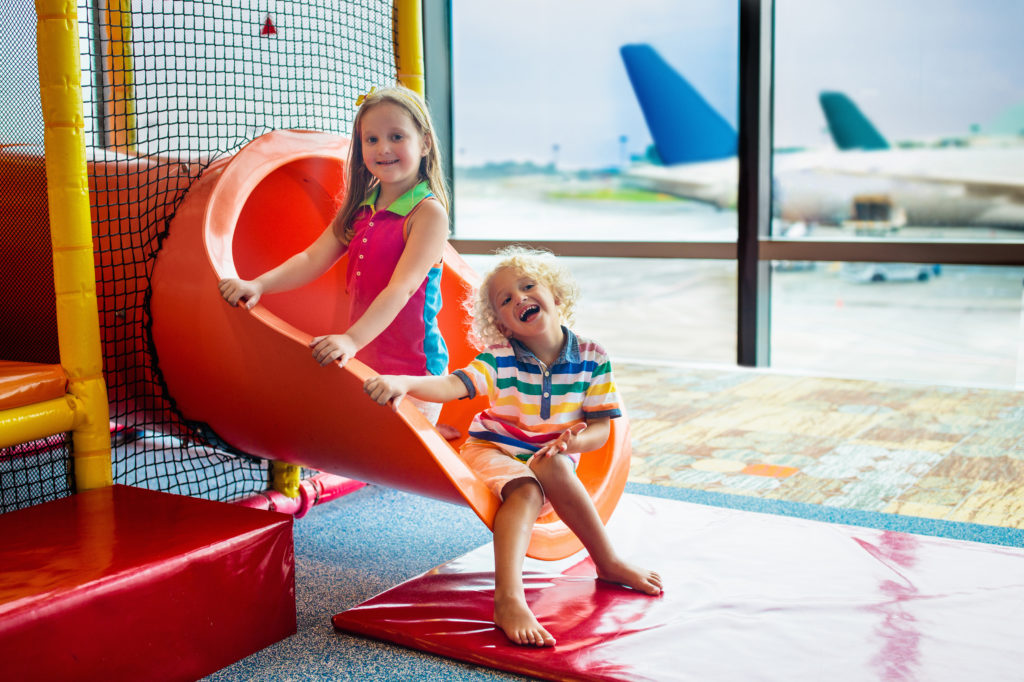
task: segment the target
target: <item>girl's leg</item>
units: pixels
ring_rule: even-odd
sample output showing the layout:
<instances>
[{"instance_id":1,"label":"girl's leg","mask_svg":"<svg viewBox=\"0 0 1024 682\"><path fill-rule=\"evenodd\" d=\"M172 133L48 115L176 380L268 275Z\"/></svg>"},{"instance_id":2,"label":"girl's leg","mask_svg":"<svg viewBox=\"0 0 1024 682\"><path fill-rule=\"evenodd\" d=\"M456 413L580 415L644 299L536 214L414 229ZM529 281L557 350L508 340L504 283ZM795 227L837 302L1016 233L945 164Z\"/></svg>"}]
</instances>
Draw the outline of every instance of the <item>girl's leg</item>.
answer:
<instances>
[{"instance_id":1,"label":"girl's leg","mask_svg":"<svg viewBox=\"0 0 1024 682\"><path fill-rule=\"evenodd\" d=\"M417 399L411 396L406 396L405 400L414 405L417 409L430 423L436 427L441 436L447 440L456 440L461 434L457 428L448 424L438 423L439 418L443 407L442 403L431 402Z\"/></svg>"},{"instance_id":2,"label":"girl's leg","mask_svg":"<svg viewBox=\"0 0 1024 682\"><path fill-rule=\"evenodd\" d=\"M495 582L494 605L494 621L510 640L519 645L554 646L555 640L539 623L527 604L522 574L523 564L533 527L543 502L543 493L535 480L531 478L519 478L509 482L503 489L503 501L496 514L494 523Z\"/></svg>"},{"instance_id":3,"label":"girl's leg","mask_svg":"<svg viewBox=\"0 0 1024 682\"><path fill-rule=\"evenodd\" d=\"M583 543L595 565L600 579L621 584L651 595L659 594L662 590L660 574L625 562L616 553L590 497L575 471L573 462L566 455L556 455L531 459L531 466L548 498L558 515Z\"/></svg>"}]
</instances>

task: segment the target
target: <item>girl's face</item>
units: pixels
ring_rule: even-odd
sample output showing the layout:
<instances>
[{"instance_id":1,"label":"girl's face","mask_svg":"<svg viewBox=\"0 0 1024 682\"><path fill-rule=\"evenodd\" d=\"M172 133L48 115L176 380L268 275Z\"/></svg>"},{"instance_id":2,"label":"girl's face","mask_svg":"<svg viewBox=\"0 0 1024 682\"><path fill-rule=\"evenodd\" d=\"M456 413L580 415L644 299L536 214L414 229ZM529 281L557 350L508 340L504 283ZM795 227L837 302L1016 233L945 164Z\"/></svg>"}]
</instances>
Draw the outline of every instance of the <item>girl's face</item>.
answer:
<instances>
[{"instance_id":1,"label":"girl's face","mask_svg":"<svg viewBox=\"0 0 1024 682\"><path fill-rule=\"evenodd\" d=\"M503 268L492 275L489 288L490 302L497 318L499 331L509 338L516 338L525 342L532 338L560 329L561 317L558 308L560 302L546 284L510 268Z\"/></svg>"},{"instance_id":2,"label":"girl's face","mask_svg":"<svg viewBox=\"0 0 1024 682\"><path fill-rule=\"evenodd\" d=\"M368 170L384 185L399 185L404 190L412 187L418 179L421 161L429 150L429 141L420 134L412 117L402 106L391 102L382 102L367 110L361 118L360 129L363 162Z\"/></svg>"}]
</instances>

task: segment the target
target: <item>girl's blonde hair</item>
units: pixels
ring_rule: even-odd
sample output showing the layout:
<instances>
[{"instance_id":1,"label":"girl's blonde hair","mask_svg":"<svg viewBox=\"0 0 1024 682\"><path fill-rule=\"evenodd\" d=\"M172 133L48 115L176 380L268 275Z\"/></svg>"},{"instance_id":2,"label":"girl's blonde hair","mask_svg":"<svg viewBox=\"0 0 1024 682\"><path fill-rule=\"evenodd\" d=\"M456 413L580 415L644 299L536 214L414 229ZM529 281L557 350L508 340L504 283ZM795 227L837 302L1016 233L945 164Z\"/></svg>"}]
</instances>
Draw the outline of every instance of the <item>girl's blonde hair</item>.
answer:
<instances>
[{"instance_id":1,"label":"girl's blonde hair","mask_svg":"<svg viewBox=\"0 0 1024 682\"><path fill-rule=\"evenodd\" d=\"M500 249L496 253L502 260L486 275L478 289L467 296L465 306L472 316L471 333L485 345L493 345L505 342L507 338L499 331L497 314L491 301L490 288L495 274L506 269L511 269L520 275L528 277L547 286L558 301L562 323L570 327L574 320L575 307L579 297L579 287L569 270L550 251L535 249L519 245L514 245Z\"/></svg>"},{"instance_id":2,"label":"girl's blonde hair","mask_svg":"<svg viewBox=\"0 0 1024 682\"><path fill-rule=\"evenodd\" d=\"M443 173L441 156L426 103L418 93L401 85L372 90L365 95L354 120L347 166L347 180L344 188L345 196L341 207L332 222L333 231L342 244L347 245L353 234L352 221L360 205L367 196L379 183L363 162L361 128L362 120L367 111L382 103L393 103L403 108L411 117L419 133L428 145L427 153L421 160L419 175L421 181L426 181L434 195L442 204L446 212L450 211L449 197Z\"/></svg>"}]
</instances>

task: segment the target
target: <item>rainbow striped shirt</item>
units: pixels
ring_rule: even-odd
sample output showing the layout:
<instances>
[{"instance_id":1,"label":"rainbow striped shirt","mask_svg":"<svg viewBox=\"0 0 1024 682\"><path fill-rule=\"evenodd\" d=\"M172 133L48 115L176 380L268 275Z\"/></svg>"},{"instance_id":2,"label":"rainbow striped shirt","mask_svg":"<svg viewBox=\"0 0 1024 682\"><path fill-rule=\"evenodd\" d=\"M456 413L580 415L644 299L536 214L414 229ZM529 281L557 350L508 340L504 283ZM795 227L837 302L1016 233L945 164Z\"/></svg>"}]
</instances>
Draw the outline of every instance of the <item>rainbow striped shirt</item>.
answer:
<instances>
[{"instance_id":1,"label":"rainbow striped shirt","mask_svg":"<svg viewBox=\"0 0 1024 682\"><path fill-rule=\"evenodd\" d=\"M483 393L489 397L490 407L476 415L468 431L470 438L493 442L506 452L525 461L537 450L573 424L606 417L615 418L622 414L609 358L601 346L562 327L567 339L556 362L548 368L525 346L513 338L509 343L487 347L466 367L452 372L466 384L469 399Z\"/></svg>"}]
</instances>

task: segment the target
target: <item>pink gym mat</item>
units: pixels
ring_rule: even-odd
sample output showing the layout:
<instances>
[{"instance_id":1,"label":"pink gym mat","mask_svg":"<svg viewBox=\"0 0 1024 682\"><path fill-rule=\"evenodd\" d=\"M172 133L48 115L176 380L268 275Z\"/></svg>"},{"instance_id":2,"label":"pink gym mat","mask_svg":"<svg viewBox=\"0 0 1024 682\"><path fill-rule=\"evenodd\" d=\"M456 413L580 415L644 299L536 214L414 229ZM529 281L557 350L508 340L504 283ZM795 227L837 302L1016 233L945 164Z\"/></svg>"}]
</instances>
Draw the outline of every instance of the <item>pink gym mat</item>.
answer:
<instances>
[{"instance_id":1,"label":"pink gym mat","mask_svg":"<svg viewBox=\"0 0 1024 682\"><path fill-rule=\"evenodd\" d=\"M527 596L535 613L558 641L553 649L515 647L492 624L493 557L490 543L333 617L335 628L477 664L551 680L852 680L951 680L1021 681L1024 669L1024 549L826 523L626 494L607 527L623 555L662 573L666 593L655 598L594 580L593 566L584 552L558 562L526 561Z\"/></svg>"}]
</instances>

